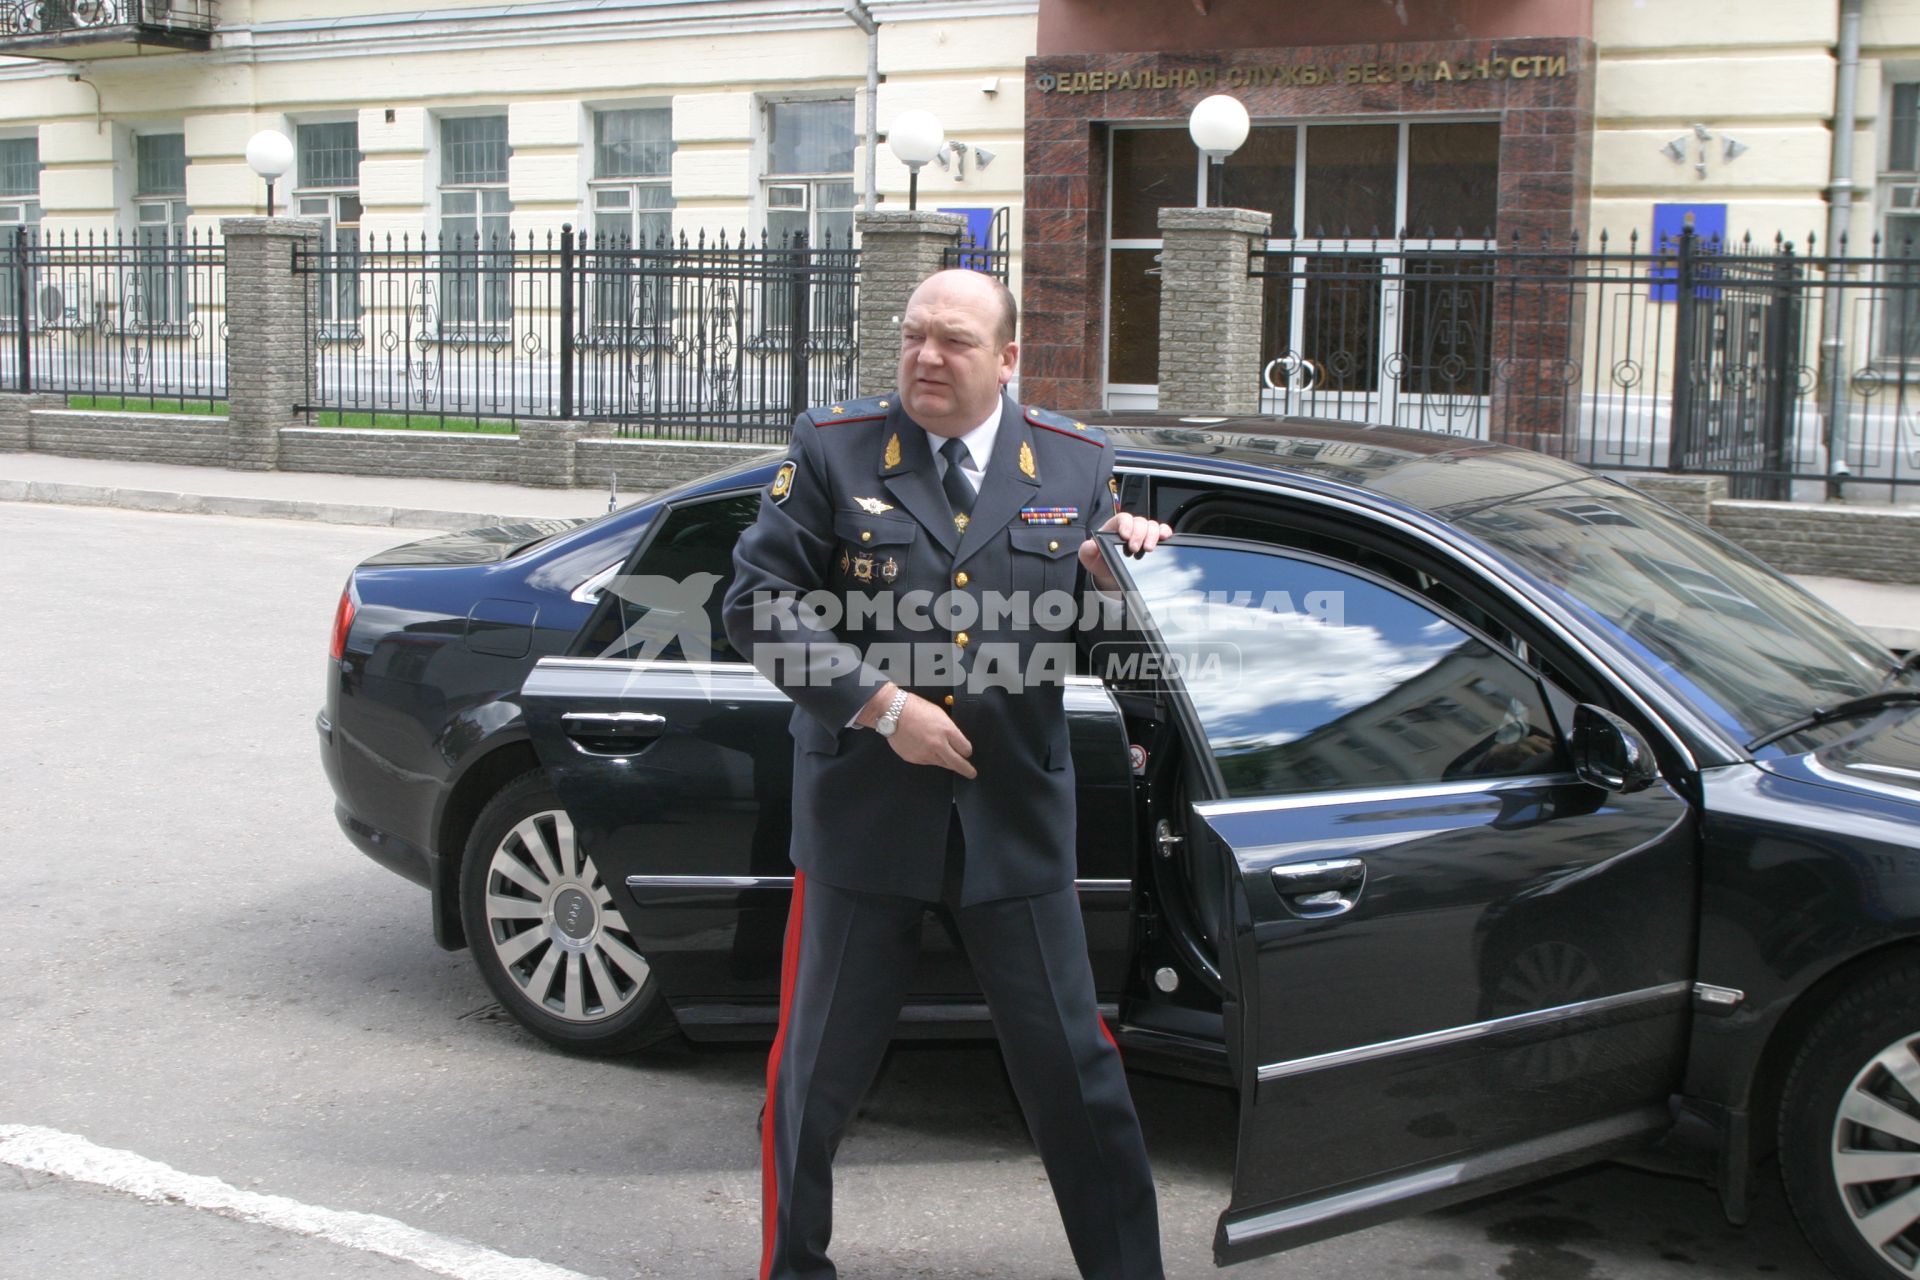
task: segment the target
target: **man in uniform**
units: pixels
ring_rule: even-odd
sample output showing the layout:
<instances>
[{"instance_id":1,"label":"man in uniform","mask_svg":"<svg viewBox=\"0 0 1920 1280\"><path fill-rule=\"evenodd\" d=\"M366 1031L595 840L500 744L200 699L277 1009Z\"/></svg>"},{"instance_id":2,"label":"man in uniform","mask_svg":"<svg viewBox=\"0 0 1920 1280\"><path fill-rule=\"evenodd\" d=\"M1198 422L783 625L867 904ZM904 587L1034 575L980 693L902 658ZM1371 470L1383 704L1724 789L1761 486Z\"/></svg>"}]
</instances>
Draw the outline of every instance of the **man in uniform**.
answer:
<instances>
[{"instance_id":1,"label":"man in uniform","mask_svg":"<svg viewBox=\"0 0 1920 1280\"><path fill-rule=\"evenodd\" d=\"M1091 534L1112 529L1138 555L1171 533L1165 524L1119 512L1110 451L1098 431L1059 415L1016 405L1002 390L1016 368L1015 303L1003 285L970 270L933 274L914 291L904 315L896 393L812 409L796 421L790 450L738 547L724 614L729 638L796 702L792 855L797 871L783 962L781 1021L769 1065L763 1132L763 1280L830 1279L831 1161L850 1118L877 1071L908 990L924 911L944 900L986 997L1017 1096L1044 1163L1080 1273L1105 1280L1155 1280L1162 1275L1155 1190L1117 1049L1099 1016L1074 881L1074 780L1059 676L1072 636L1040 626L1042 597L1079 599L1083 568L1104 591L1116 589ZM834 616L791 607L808 592L846 606Z\"/></svg>"}]
</instances>

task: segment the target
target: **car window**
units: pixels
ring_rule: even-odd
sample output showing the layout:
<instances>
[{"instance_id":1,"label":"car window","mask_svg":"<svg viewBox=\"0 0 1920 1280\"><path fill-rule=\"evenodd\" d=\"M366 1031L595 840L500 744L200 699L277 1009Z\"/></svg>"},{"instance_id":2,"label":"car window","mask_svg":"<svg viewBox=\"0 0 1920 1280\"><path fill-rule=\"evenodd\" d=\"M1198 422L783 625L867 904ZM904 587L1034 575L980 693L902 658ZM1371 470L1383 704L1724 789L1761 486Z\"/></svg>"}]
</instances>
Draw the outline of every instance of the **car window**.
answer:
<instances>
[{"instance_id":1,"label":"car window","mask_svg":"<svg viewBox=\"0 0 1920 1280\"><path fill-rule=\"evenodd\" d=\"M1229 796L1258 796L1561 773L1570 767L1537 678L1505 652L1431 603L1361 570L1273 549L1211 543L1171 544L1130 566L1137 588L1183 682Z\"/></svg>"},{"instance_id":2,"label":"car window","mask_svg":"<svg viewBox=\"0 0 1920 1280\"><path fill-rule=\"evenodd\" d=\"M1606 702L1607 694L1554 661L1511 629L1506 620L1489 611L1443 578L1382 547L1339 536L1316 522L1290 520L1284 513L1236 501L1202 503L1180 517L1177 527L1180 531L1255 542L1305 551L1354 566L1397 584L1451 616L1461 620L1526 666L1582 700Z\"/></svg>"},{"instance_id":3,"label":"car window","mask_svg":"<svg viewBox=\"0 0 1920 1280\"><path fill-rule=\"evenodd\" d=\"M681 661L742 661L726 637L720 608L733 574L732 554L735 543L756 518L761 494L757 490L678 505L661 517L657 533L639 549L638 558L606 583L601 605L576 651L584 657Z\"/></svg>"},{"instance_id":4,"label":"car window","mask_svg":"<svg viewBox=\"0 0 1920 1280\"><path fill-rule=\"evenodd\" d=\"M1743 550L1631 489L1598 477L1586 477L1447 515L1456 526L1543 581L1593 624L1639 657L1649 673L1722 726L1737 742L1746 742L1813 709L1880 688L1894 666L1887 650L1800 587Z\"/></svg>"}]
</instances>

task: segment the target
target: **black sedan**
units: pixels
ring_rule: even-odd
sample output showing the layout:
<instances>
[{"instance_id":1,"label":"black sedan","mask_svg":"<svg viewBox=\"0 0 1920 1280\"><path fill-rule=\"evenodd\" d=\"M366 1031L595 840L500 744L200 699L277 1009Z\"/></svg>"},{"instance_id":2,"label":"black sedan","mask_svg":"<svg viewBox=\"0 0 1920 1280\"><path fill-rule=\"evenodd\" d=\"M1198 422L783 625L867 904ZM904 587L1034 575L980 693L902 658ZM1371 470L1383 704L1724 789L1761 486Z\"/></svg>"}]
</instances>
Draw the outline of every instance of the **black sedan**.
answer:
<instances>
[{"instance_id":1,"label":"black sedan","mask_svg":"<svg viewBox=\"0 0 1920 1280\"><path fill-rule=\"evenodd\" d=\"M1448 437L1322 422L1104 417L1125 507L1169 521L1178 535L1150 558L1115 563L1146 606L1135 630L1087 652L1066 693L1079 798L1079 884L1101 998L1128 1063L1236 1087L1241 1118L1234 1192L1215 1239L1222 1263L1289 1247L1602 1158L1619 1157L1707 1176L1739 1220L1757 1164L1774 1150L1804 1229L1837 1273L1865 1280L1920 1270L1920 681L1911 667L1753 558L1635 490L1542 455ZM698 1041L770 1036L777 1019L780 938L789 894L790 704L729 647L718 617L733 548L775 470L769 458L588 523L481 531L404 546L356 568L341 599L320 733L343 829L370 856L431 888L435 938L472 953L504 1007L549 1042L596 1053L634 1050L676 1032ZM965 957L933 916L901 1036L989 1033Z\"/></svg>"}]
</instances>

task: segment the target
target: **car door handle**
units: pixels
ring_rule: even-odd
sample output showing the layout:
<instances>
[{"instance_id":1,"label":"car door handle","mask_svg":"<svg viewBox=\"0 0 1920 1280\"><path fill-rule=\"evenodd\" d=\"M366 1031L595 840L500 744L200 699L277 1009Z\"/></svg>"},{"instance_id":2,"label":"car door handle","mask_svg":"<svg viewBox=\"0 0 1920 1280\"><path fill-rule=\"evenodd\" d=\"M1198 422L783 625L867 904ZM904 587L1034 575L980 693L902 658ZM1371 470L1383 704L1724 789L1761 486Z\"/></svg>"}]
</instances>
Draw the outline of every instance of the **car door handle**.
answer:
<instances>
[{"instance_id":1,"label":"car door handle","mask_svg":"<svg viewBox=\"0 0 1920 1280\"><path fill-rule=\"evenodd\" d=\"M578 750L591 754L610 755L631 755L639 744L657 739L667 727L667 717L652 713L630 712L566 712L561 717L562 729Z\"/></svg>"},{"instance_id":2,"label":"car door handle","mask_svg":"<svg viewBox=\"0 0 1920 1280\"><path fill-rule=\"evenodd\" d=\"M1304 918L1318 918L1345 913L1354 906L1365 884L1366 868L1364 861L1355 857L1290 864L1272 868L1270 873L1274 886L1282 901L1294 915Z\"/></svg>"}]
</instances>

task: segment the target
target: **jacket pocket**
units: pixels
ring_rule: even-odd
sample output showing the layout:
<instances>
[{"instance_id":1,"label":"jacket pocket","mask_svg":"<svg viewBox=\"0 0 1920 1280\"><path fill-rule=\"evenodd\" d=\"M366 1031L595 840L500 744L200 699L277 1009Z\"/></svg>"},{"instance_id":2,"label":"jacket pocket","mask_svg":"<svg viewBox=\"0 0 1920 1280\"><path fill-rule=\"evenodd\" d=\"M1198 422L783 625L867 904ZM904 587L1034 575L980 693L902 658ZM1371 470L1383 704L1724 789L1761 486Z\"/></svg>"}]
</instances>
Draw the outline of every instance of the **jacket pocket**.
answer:
<instances>
[{"instance_id":1,"label":"jacket pocket","mask_svg":"<svg viewBox=\"0 0 1920 1280\"><path fill-rule=\"evenodd\" d=\"M1080 526L1015 526L1008 527L1008 536L1013 553L1011 583L1014 589L1034 595L1053 590L1072 591L1078 563L1077 551L1085 536Z\"/></svg>"},{"instance_id":2,"label":"jacket pocket","mask_svg":"<svg viewBox=\"0 0 1920 1280\"><path fill-rule=\"evenodd\" d=\"M805 753L819 755L838 755L846 729L834 730L823 724L811 714L796 707L790 721L790 732L799 748Z\"/></svg>"},{"instance_id":3,"label":"jacket pocket","mask_svg":"<svg viewBox=\"0 0 1920 1280\"><path fill-rule=\"evenodd\" d=\"M838 539L857 549L864 546L890 545L910 543L917 537L920 527L917 522L909 518L870 515L862 512L836 511L834 517L834 530Z\"/></svg>"},{"instance_id":4,"label":"jacket pocket","mask_svg":"<svg viewBox=\"0 0 1920 1280\"><path fill-rule=\"evenodd\" d=\"M838 571L838 583L843 589L865 592L893 587L905 573L913 545L920 533L920 526L910 518L890 518L858 512L836 511L834 518L834 530L839 546L833 554L833 562Z\"/></svg>"}]
</instances>

